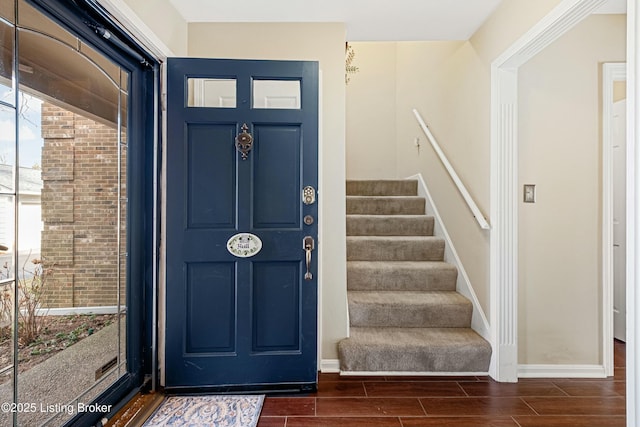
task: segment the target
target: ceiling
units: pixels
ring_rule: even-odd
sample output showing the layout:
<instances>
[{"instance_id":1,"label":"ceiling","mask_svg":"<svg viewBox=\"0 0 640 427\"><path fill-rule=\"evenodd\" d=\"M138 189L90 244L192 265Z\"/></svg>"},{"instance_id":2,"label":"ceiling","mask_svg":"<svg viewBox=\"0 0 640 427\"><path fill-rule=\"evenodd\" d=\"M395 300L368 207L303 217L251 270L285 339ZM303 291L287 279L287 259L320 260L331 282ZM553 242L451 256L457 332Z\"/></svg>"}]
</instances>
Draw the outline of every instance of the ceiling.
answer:
<instances>
[{"instance_id":1,"label":"ceiling","mask_svg":"<svg viewBox=\"0 0 640 427\"><path fill-rule=\"evenodd\" d=\"M169 0L187 22L345 22L348 41L453 40L467 40L481 25L502 0L313 0ZM603 13L624 13L626 0L609 0L610 6Z\"/></svg>"}]
</instances>

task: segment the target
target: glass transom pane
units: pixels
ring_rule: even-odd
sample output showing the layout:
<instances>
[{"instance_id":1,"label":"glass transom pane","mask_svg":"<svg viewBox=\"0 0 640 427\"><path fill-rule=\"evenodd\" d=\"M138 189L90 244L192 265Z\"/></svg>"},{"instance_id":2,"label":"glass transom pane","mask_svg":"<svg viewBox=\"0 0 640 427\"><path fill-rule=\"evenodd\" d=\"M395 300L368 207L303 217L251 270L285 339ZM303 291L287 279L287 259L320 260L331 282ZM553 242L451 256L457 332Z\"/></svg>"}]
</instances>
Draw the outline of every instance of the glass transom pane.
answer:
<instances>
[{"instance_id":1,"label":"glass transom pane","mask_svg":"<svg viewBox=\"0 0 640 427\"><path fill-rule=\"evenodd\" d=\"M236 108L236 79L202 78L188 78L188 107L230 108Z\"/></svg>"},{"instance_id":2,"label":"glass transom pane","mask_svg":"<svg viewBox=\"0 0 640 427\"><path fill-rule=\"evenodd\" d=\"M281 80L253 80L253 96L252 107L256 109L301 109L301 96L300 81L296 80L291 81Z\"/></svg>"}]
</instances>

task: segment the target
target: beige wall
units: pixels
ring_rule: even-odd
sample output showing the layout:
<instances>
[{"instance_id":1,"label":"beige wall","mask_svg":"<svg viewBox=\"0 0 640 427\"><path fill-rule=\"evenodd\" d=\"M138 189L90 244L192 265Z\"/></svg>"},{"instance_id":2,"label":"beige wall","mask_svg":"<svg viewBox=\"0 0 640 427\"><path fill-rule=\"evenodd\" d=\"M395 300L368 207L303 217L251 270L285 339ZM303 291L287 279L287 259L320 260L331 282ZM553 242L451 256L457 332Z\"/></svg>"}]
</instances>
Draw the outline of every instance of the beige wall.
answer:
<instances>
[{"instance_id":1,"label":"beige wall","mask_svg":"<svg viewBox=\"0 0 640 427\"><path fill-rule=\"evenodd\" d=\"M489 65L494 60L564 0L508 0L501 2L494 12L471 38L470 43L474 53L485 65ZM471 68L469 72L474 73L479 70ZM489 111L488 105L485 110Z\"/></svg>"},{"instance_id":2,"label":"beige wall","mask_svg":"<svg viewBox=\"0 0 640 427\"><path fill-rule=\"evenodd\" d=\"M319 198L321 204L319 244L321 268L320 272L322 307L321 319L322 359L337 359L336 343L347 335L346 291L345 168L345 96L344 63L345 29L343 24L261 24L257 23L231 24L191 23L189 27L188 50L189 56L225 58L318 60L320 64L322 92L322 139L320 149L320 167Z\"/></svg>"},{"instance_id":3,"label":"beige wall","mask_svg":"<svg viewBox=\"0 0 640 427\"><path fill-rule=\"evenodd\" d=\"M419 127L412 113L413 108L418 110L456 171L483 213L488 219L489 207L489 120L488 109L489 103L488 68L480 60L469 42L419 42L400 44L398 52L397 150L398 156L397 168L405 176L417 173L422 173L455 246L485 314L489 315L489 233L481 229ZM421 141L421 147L418 151L413 142L417 136Z\"/></svg>"},{"instance_id":4,"label":"beige wall","mask_svg":"<svg viewBox=\"0 0 640 427\"><path fill-rule=\"evenodd\" d=\"M601 364L602 318L602 241L602 153L600 120L601 114L601 68L603 62L625 61L626 16L622 15L592 15L519 69L519 191L525 183L536 184L537 199L535 204L521 203L519 209L519 362L523 364Z\"/></svg>"},{"instance_id":5,"label":"beige wall","mask_svg":"<svg viewBox=\"0 0 640 427\"><path fill-rule=\"evenodd\" d=\"M386 42L362 43L351 43L355 54L352 65L357 66L360 70L352 75L346 91L347 130L346 134L347 178L352 179L385 179L397 177L396 164L396 125L395 121L396 107L396 58L397 42Z\"/></svg>"},{"instance_id":6,"label":"beige wall","mask_svg":"<svg viewBox=\"0 0 640 427\"><path fill-rule=\"evenodd\" d=\"M613 101L614 103L621 100L626 99L626 81L614 81L613 84Z\"/></svg>"},{"instance_id":7,"label":"beige wall","mask_svg":"<svg viewBox=\"0 0 640 427\"><path fill-rule=\"evenodd\" d=\"M187 52L187 23L173 6L169 0L124 0L126 3L135 13L172 52L177 56L186 56Z\"/></svg>"}]
</instances>

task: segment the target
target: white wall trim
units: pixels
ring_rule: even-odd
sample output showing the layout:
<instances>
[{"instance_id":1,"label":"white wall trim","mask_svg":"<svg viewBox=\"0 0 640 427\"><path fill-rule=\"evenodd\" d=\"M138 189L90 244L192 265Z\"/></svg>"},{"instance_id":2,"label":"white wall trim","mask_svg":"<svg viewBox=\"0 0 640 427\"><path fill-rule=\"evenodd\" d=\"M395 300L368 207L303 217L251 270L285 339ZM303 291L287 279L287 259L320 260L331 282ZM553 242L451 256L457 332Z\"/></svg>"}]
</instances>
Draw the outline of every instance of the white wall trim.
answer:
<instances>
[{"instance_id":1,"label":"white wall trim","mask_svg":"<svg viewBox=\"0 0 640 427\"><path fill-rule=\"evenodd\" d=\"M129 33L131 37L144 47L160 61L165 62L167 57L175 56L171 49L158 38L154 32L138 16L128 5L124 0L98 0L98 2L112 17L119 24L120 28Z\"/></svg>"},{"instance_id":2,"label":"white wall trim","mask_svg":"<svg viewBox=\"0 0 640 427\"><path fill-rule=\"evenodd\" d=\"M558 365L533 364L529 365L518 365L518 376L521 378L606 378L606 371L604 365Z\"/></svg>"},{"instance_id":3,"label":"white wall trim","mask_svg":"<svg viewBox=\"0 0 640 427\"><path fill-rule=\"evenodd\" d=\"M318 202L318 226L317 233L318 243L320 243L325 231L323 225L323 214L324 202L320 192L320 183L322 182L324 161L323 154L324 145L323 138L323 125L324 121L323 108L323 70L319 68L318 79L318 170L317 184ZM317 326L316 330L317 336L317 347L316 351L317 363L317 369L321 371L323 362L322 356L323 348L323 294L324 290L323 273L321 268L324 256L323 245L318 244L317 257L318 255L317 266L317 312L316 316Z\"/></svg>"},{"instance_id":4,"label":"white wall trim","mask_svg":"<svg viewBox=\"0 0 640 427\"><path fill-rule=\"evenodd\" d=\"M637 290L640 286L640 277L638 270L640 239L640 186L640 148L640 100L638 82L640 82L640 8L636 1L627 1L627 184L627 255L626 259L627 329L626 362L626 395L627 409L626 418L628 427L637 426L640 421L640 415L637 411L640 407L640 394L636 389L640 384L640 372L638 368L638 359L640 339L640 294Z\"/></svg>"},{"instance_id":5,"label":"white wall trim","mask_svg":"<svg viewBox=\"0 0 640 427\"><path fill-rule=\"evenodd\" d=\"M518 137L518 68L606 2L606 0L563 0L559 5L500 55L491 65L491 176L490 181L492 230L490 242L490 279L492 335L495 339L494 352L490 373L497 381L516 382L518 375L518 320Z\"/></svg>"},{"instance_id":6,"label":"white wall trim","mask_svg":"<svg viewBox=\"0 0 640 427\"><path fill-rule=\"evenodd\" d=\"M498 381L517 382L517 353L518 257L517 253L518 241L517 206L517 171L512 170L514 163L517 170L518 157L516 140L517 136L517 69L503 69L492 63L491 77L492 81L491 108L491 171L490 176L492 229L490 243L490 316L492 320L491 326L494 343L490 369L491 376Z\"/></svg>"},{"instance_id":7,"label":"white wall trim","mask_svg":"<svg viewBox=\"0 0 640 427\"><path fill-rule=\"evenodd\" d=\"M319 366L320 368L320 372L325 373L339 373L340 371L340 364L339 359L322 359Z\"/></svg>"},{"instance_id":8,"label":"white wall trim","mask_svg":"<svg viewBox=\"0 0 640 427\"><path fill-rule=\"evenodd\" d=\"M416 179L418 182L418 195L426 198L426 212L434 217L435 221L434 230L434 235L441 237L446 241L445 248L444 260L450 264L454 265L458 271L456 285L456 290L467 298L472 302L473 306L471 328L486 340L493 345L493 340L490 333L489 323L475 292L467 273L458 254L431 195L422 174L419 173L406 179Z\"/></svg>"},{"instance_id":9,"label":"white wall trim","mask_svg":"<svg viewBox=\"0 0 640 427\"><path fill-rule=\"evenodd\" d=\"M506 68L518 68L529 60L572 28L583 19L601 6L607 3L609 0L564 0L512 45L501 54L493 63Z\"/></svg>"},{"instance_id":10,"label":"white wall trim","mask_svg":"<svg viewBox=\"0 0 640 427\"><path fill-rule=\"evenodd\" d=\"M602 186L602 284L603 341L602 345L603 363L607 377L614 375L613 346L614 331L613 308L614 280L613 249L613 159L612 155L613 125L612 120L614 97L614 81L626 81L626 63L604 63L602 78Z\"/></svg>"}]
</instances>

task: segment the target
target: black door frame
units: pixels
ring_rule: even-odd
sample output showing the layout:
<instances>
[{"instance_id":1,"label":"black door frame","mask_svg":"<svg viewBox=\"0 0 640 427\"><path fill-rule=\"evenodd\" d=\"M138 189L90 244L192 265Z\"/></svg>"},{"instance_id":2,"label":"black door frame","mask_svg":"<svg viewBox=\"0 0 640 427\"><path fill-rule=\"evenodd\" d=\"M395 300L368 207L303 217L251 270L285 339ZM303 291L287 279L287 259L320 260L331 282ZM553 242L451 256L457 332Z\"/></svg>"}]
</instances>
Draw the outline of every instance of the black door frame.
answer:
<instances>
[{"instance_id":1,"label":"black door frame","mask_svg":"<svg viewBox=\"0 0 640 427\"><path fill-rule=\"evenodd\" d=\"M160 155L160 121L158 116L160 69L160 62L128 35L95 0L25 0L129 72L131 77L130 84L128 116L129 132L127 175L128 206L127 211L127 306L127 327L126 334L127 356L127 372L103 393L95 399L94 403L112 406L109 414L87 412L78 414L68 422L65 426L82 426L95 425L101 418L115 414L144 384L146 378L157 378L155 341L157 325L155 319L156 314L157 242L160 221L157 197L158 169ZM110 39L105 36L104 30L109 31Z\"/></svg>"}]
</instances>

